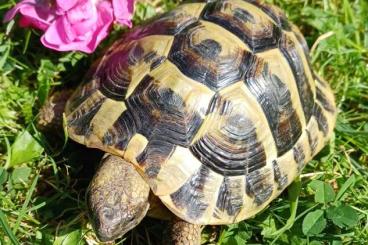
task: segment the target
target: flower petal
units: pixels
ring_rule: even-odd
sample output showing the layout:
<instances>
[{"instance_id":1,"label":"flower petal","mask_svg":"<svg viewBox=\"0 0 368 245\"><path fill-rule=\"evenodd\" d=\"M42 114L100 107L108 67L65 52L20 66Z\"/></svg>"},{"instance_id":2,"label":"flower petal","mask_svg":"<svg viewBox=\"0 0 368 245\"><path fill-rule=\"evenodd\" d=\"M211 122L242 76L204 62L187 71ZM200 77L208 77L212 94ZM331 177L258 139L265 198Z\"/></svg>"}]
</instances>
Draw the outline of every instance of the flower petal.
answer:
<instances>
[{"instance_id":1,"label":"flower petal","mask_svg":"<svg viewBox=\"0 0 368 245\"><path fill-rule=\"evenodd\" d=\"M65 31L64 21L62 17L59 17L51 24L42 37L41 40L43 44L48 47L51 46L55 47L62 46L70 42L70 39ZM47 45L43 42L44 40L47 44Z\"/></svg>"},{"instance_id":2,"label":"flower petal","mask_svg":"<svg viewBox=\"0 0 368 245\"><path fill-rule=\"evenodd\" d=\"M29 27L38 29L43 30L43 31L47 29L49 25L39 21L35 19L24 16L21 16L19 20L19 26L24 28Z\"/></svg>"},{"instance_id":3,"label":"flower petal","mask_svg":"<svg viewBox=\"0 0 368 245\"><path fill-rule=\"evenodd\" d=\"M114 20L113 11L111 4L108 2L101 2L97 5L98 13L98 17L97 28L94 33L93 38L88 45L89 49L93 52L99 44L108 34Z\"/></svg>"},{"instance_id":4,"label":"flower petal","mask_svg":"<svg viewBox=\"0 0 368 245\"><path fill-rule=\"evenodd\" d=\"M19 11L23 16L21 19L20 26L29 26L43 30L47 28L55 17L55 13L53 9L46 3L48 2L33 0L25 0L19 3L5 14L4 21L8 21L15 17L15 16Z\"/></svg>"},{"instance_id":5,"label":"flower petal","mask_svg":"<svg viewBox=\"0 0 368 245\"><path fill-rule=\"evenodd\" d=\"M114 11L115 20L119 23L130 27L132 26L131 20L133 16L134 8L134 1L132 0L112 0L113 7Z\"/></svg>"},{"instance_id":6,"label":"flower petal","mask_svg":"<svg viewBox=\"0 0 368 245\"><path fill-rule=\"evenodd\" d=\"M94 24L97 20L96 6L90 1L81 1L81 2L67 12L66 13L67 16L71 24L73 24L82 21L91 19L90 21Z\"/></svg>"},{"instance_id":7,"label":"flower petal","mask_svg":"<svg viewBox=\"0 0 368 245\"><path fill-rule=\"evenodd\" d=\"M7 22L14 18L15 16L23 6L28 4L32 4L36 5L36 4L35 0L26 0L18 3L5 14L3 21L6 22Z\"/></svg>"},{"instance_id":8,"label":"flower petal","mask_svg":"<svg viewBox=\"0 0 368 245\"><path fill-rule=\"evenodd\" d=\"M41 38L43 45L49 48L60 51L68 51L77 50L88 53L92 53L96 48L101 41L106 37L113 22L113 11L110 4L101 2L97 5L98 11L97 21L95 24L94 28L84 35L76 35L74 40L70 40L66 32L65 27L64 18L57 18L55 22L52 24Z\"/></svg>"},{"instance_id":9,"label":"flower petal","mask_svg":"<svg viewBox=\"0 0 368 245\"><path fill-rule=\"evenodd\" d=\"M96 6L89 1L77 5L66 13L68 21L69 21L73 29L77 35L84 35L88 32L92 31L97 28L96 27L98 16L97 10Z\"/></svg>"},{"instance_id":10,"label":"flower petal","mask_svg":"<svg viewBox=\"0 0 368 245\"><path fill-rule=\"evenodd\" d=\"M77 4L79 0L56 0L57 7L64 11L67 11L72 8Z\"/></svg>"}]
</instances>

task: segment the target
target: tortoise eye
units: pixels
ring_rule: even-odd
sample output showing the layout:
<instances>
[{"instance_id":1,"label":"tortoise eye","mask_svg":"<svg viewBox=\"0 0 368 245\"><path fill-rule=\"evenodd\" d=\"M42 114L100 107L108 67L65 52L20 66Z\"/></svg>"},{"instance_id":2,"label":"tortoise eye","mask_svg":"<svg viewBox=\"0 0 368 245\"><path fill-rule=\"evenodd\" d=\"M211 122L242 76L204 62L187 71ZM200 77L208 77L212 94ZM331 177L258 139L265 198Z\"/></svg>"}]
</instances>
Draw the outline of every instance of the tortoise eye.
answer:
<instances>
[{"instance_id":1,"label":"tortoise eye","mask_svg":"<svg viewBox=\"0 0 368 245\"><path fill-rule=\"evenodd\" d=\"M113 220L114 218L114 212L112 208L106 207L104 208L103 208L101 213L102 213L101 217L102 216L104 220Z\"/></svg>"},{"instance_id":2,"label":"tortoise eye","mask_svg":"<svg viewBox=\"0 0 368 245\"><path fill-rule=\"evenodd\" d=\"M130 222L134 220L135 218L135 216L129 216L128 218L128 222Z\"/></svg>"}]
</instances>

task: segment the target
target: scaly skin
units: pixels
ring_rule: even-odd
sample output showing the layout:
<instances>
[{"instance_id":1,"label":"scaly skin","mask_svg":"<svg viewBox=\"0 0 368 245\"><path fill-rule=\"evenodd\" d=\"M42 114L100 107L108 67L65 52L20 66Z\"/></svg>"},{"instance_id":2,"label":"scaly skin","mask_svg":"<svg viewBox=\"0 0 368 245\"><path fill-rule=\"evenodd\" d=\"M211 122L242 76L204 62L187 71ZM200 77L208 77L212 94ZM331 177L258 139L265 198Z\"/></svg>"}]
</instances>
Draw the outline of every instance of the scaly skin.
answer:
<instances>
[{"instance_id":1,"label":"scaly skin","mask_svg":"<svg viewBox=\"0 0 368 245\"><path fill-rule=\"evenodd\" d=\"M62 117L66 103L70 96L72 95L73 91L72 89L66 89L54 92L48 99L45 103L40 110L39 117L38 116L37 126L41 131L45 132L58 134L62 134L62 125L63 121Z\"/></svg>"},{"instance_id":2,"label":"scaly skin","mask_svg":"<svg viewBox=\"0 0 368 245\"><path fill-rule=\"evenodd\" d=\"M101 241L111 241L120 237L140 223L147 213L149 206L148 197L149 199L150 188L144 179L138 174L133 165L119 157L106 154L102 160L100 168L97 171L91 182L87 192L87 203L92 224L97 235Z\"/></svg>"},{"instance_id":3,"label":"scaly skin","mask_svg":"<svg viewBox=\"0 0 368 245\"><path fill-rule=\"evenodd\" d=\"M174 218L171 222L171 224L169 228L168 240L168 244L173 245L200 245L201 243L201 225L199 225L191 224L182 220L178 218Z\"/></svg>"}]
</instances>

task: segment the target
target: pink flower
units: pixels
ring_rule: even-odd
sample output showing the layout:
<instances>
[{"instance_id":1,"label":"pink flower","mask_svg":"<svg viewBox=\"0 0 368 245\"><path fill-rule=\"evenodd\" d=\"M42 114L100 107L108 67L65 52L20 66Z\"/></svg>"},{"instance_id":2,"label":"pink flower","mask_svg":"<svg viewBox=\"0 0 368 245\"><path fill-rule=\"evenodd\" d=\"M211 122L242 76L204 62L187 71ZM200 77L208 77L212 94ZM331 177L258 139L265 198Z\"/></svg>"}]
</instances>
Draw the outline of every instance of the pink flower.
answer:
<instances>
[{"instance_id":1,"label":"pink flower","mask_svg":"<svg viewBox=\"0 0 368 245\"><path fill-rule=\"evenodd\" d=\"M41 38L43 45L49 48L61 51L79 50L88 53L92 53L100 42L107 36L114 21L122 25L132 27L131 19L133 14L134 4L134 0L23 0L5 14L4 21L9 21L14 18L17 13L21 14L19 24L23 27L30 27L42 30L44 33Z\"/></svg>"}]
</instances>

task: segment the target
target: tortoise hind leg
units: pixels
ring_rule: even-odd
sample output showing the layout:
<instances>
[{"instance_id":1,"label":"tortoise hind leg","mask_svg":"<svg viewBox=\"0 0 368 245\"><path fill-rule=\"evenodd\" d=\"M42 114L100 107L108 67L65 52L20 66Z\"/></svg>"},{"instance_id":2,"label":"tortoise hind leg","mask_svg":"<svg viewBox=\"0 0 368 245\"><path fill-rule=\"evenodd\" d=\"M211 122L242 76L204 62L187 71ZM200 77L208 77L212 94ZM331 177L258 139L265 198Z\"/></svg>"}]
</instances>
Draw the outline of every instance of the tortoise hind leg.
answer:
<instances>
[{"instance_id":1,"label":"tortoise hind leg","mask_svg":"<svg viewBox=\"0 0 368 245\"><path fill-rule=\"evenodd\" d=\"M167 238L168 242L164 244L174 245L200 245L201 243L201 225L191 224L178 218L175 218L170 222L169 233Z\"/></svg>"}]
</instances>

